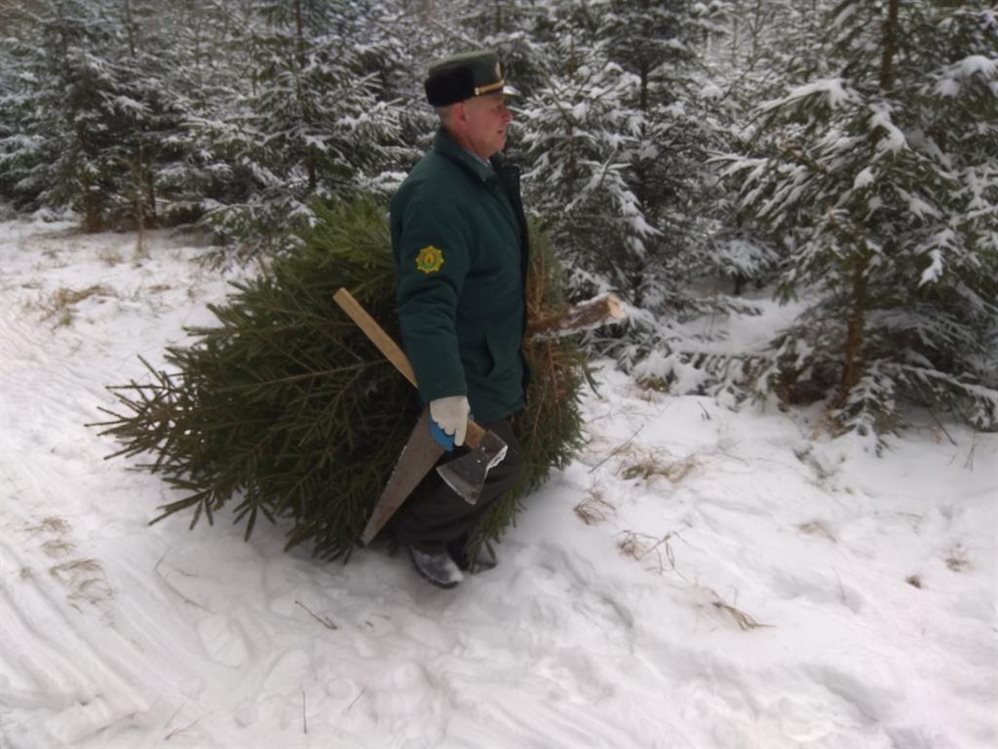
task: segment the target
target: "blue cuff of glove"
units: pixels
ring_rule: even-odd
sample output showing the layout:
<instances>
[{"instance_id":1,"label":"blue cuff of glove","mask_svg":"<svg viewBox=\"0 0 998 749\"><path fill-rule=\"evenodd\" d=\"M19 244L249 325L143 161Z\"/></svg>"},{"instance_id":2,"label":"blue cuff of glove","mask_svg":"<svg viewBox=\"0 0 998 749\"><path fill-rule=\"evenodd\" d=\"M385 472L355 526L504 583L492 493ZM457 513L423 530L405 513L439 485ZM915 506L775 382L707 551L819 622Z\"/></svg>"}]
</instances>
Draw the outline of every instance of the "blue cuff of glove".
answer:
<instances>
[{"instance_id":1,"label":"blue cuff of glove","mask_svg":"<svg viewBox=\"0 0 998 749\"><path fill-rule=\"evenodd\" d=\"M446 434L438 424L431 419L430 422L430 432L433 439L448 452L452 452L455 448L453 435Z\"/></svg>"}]
</instances>

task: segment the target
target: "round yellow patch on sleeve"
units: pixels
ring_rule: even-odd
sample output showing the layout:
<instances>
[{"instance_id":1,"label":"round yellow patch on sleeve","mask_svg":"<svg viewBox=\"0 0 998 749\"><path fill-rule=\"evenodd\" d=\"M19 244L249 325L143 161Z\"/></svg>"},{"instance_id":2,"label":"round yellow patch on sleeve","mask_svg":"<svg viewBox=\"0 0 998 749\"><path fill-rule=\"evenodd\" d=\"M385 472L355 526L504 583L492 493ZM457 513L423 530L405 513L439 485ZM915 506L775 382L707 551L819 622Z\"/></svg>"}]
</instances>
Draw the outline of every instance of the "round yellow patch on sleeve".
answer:
<instances>
[{"instance_id":1,"label":"round yellow patch on sleeve","mask_svg":"<svg viewBox=\"0 0 998 749\"><path fill-rule=\"evenodd\" d=\"M444 262L443 254L441 250L431 245L423 248L419 252L416 259L416 265L418 270L424 273L429 274L439 271Z\"/></svg>"}]
</instances>

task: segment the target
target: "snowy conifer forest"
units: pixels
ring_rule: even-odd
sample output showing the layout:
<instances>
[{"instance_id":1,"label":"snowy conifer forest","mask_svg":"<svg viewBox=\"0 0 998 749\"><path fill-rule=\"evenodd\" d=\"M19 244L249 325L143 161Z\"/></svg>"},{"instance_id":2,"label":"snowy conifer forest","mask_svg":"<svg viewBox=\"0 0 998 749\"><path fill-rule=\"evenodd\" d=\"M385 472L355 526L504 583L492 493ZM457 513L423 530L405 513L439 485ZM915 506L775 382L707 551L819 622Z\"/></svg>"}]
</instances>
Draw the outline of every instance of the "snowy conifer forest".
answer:
<instances>
[{"instance_id":1,"label":"snowy conifer forest","mask_svg":"<svg viewBox=\"0 0 998 749\"><path fill-rule=\"evenodd\" d=\"M835 432L851 431L877 444L904 424L906 402L948 411L980 430L998 427L998 218L998 21L991 3L896 0L487 0L231 0L24 0L0 9L0 196L14 215L73 210L84 232L195 228L211 232L222 256L289 252L296 228L316 221L316 205L365 195L386 198L426 147L436 124L421 89L428 62L448 53L485 45L499 50L518 95L508 153L523 169L527 208L551 238L577 296L613 289L631 306L630 324L591 334L584 344L651 386L742 401L768 399L790 406L821 402ZM796 303L796 314L770 339L751 346L717 339L709 325L686 324L756 310L755 299L772 295Z\"/></svg>"},{"instance_id":2,"label":"snowy conifer forest","mask_svg":"<svg viewBox=\"0 0 998 749\"><path fill-rule=\"evenodd\" d=\"M0 0L0 749L554 747L782 749L995 749L998 732L998 11L976 0ZM384 533L365 546L354 540L411 424L384 409L413 391L331 302L333 288L389 287L395 277L384 218L388 198L430 143L437 123L421 86L431 60L475 47L497 48L517 89L507 155L522 167L534 259L551 272L531 274L527 301L581 301L610 290L622 298L627 320L540 342L552 395L521 435L524 445L556 432L523 494L508 496L484 536L499 564L444 591L425 583ZM329 353L345 352L361 362L348 372ZM374 312L386 325L395 311L392 296ZM367 349L339 345L354 334Z\"/></svg>"}]
</instances>

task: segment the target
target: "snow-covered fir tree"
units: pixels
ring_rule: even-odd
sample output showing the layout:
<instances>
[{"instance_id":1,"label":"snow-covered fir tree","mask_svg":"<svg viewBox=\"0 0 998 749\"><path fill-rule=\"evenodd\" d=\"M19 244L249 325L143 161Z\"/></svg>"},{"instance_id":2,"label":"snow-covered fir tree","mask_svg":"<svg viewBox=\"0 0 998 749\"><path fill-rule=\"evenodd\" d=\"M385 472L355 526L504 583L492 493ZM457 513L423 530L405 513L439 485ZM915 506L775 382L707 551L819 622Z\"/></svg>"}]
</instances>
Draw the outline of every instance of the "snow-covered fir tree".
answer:
<instances>
[{"instance_id":1,"label":"snow-covered fir tree","mask_svg":"<svg viewBox=\"0 0 998 749\"><path fill-rule=\"evenodd\" d=\"M246 45L253 63L252 88L243 100L230 103L230 111L221 119L200 122L200 136L222 153L231 170L229 196L208 212L207 219L218 232L239 237L288 238L291 225L312 221L311 199L327 199L353 191L364 176L372 177L387 167L381 145L392 139L398 127L398 109L380 98L380 79L366 66L377 52L366 40L368 26L377 22L368 13L376 5L359 1L330 3L313 0L272 0L256 4L241 44ZM384 48L381 54L386 61L391 48Z\"/></svg>"},{"instance_id":2,"label":"snow-covered fir tree","mask_svg":"<svg viewBox=\"0 0 998 749\"><path fill-rule=\"evenodd\" d=\"M794 84L825 75L826 58L820 52L820 42L824 27L826 10L831 0L725 0L721 33L712 35L708 40L709 55L716 66L727 71L727 93L746 110L757 104L759 95L769 99L779 94L788 83Z\"/></svg>"},{"instance_id":3,"label":"snow-covered fir tree","mask_svg":"<svg viewBox=\"0 0 998 749\"><path fill-rule=\"evenodd\" d=\"M431 60L482 45L498 49L517 89L508 151L523 168L528 209L548 229L579 293L613 287L633 305L629 327L591 335L587 343L645 380L692 385L703 392L776 393L793 402L826 398L840 427L875 434L898 424L902 396L948 405L982 428L996 426L998 254L995 206L998 156L995 10L981 0L699 0L343 0L41 0L0 7L0 196L20 210L73 207L86 230L201 222L236 242L281 244L298 224L314 221L313 201L391 192L429 143L436 123L421 86ZM805 299L808 310L764 352L738 350L730 341L723 356L688 323L699 316L752 309L739 292L771 281L778 270L781 293Z\"/></svg>"},{"instance_id":4,"label":"snow-covered fir tree","mask_svg":"<svg viewBox=\"0 0 998 749\"><path fill-rule=\"evenodd\" d=\"M833 393L829 402L838 425L863 434L881 434L899 424L901 396L949 406L979 428L998 426L998 370L994 335L998 293L998 94L998 27L994 10L979 2L841 0L825 19L829 33L822 51L830 74L797 86L759 108L762 120L742 156L733 159L728 172L741 188L741 215L767 231L787 254L782 293L802 296L812 302L797 323L778 337L771 365L760 373L759 387L798 400Z\"/></svg>"},{"instance_id":5,"label":"snow-covered fir tree","mask_svg":"<svg viewBox=\"0 0 998 749\"><path fill-rule=\"evenodd\" d=\"M80 210L86 230L93 231L109 227L150 226L177 219L171 215L192 185L184 166L189 138L183 127L186 118L171 77L181 66L167 38L158 33L157 15L163 7L148 0L48 1L30 11L23 9L12 15L12 33L4 41L6 110L10 132L0 144L0 154L12 196L23 208L70 207Z\"/></svg>"},{"instance_id":6,"label":"snow-covered fir tree","mask_svg":"<svg viewBox=\"0 0 998 749\"><path fill-rule=\"evenodd\" d=\"M626 101L639 115L632 165L627 180L647 221L658 233L654 240L646 242L647 258L630 280L629 289L635 304L657 312L697 305L683 290L690 280L707 274L726 273L718 264L711 236L717 231L716 178L703 166L710 154L720 146L722 134L713 110L717 91L702 60L702 40L721 31L723 4L655 3L644 0L612 0L603 30L609 42L609 59L637 78L636 99Z\"/></svg>"},{"instance_id":7,"label":"snow-covered fir tree","mask_svg":"<svg viewBox=\"0 0 998 749\"><path fill-rule=\"evenodd\" d=\"M387 199L403 180L409 169L421 157L436 124L436 117L426 102L422 84L426 49L435 48L435 34L427 33L423 13L411 11L404 0L366 0L356 15L357 48L361 69L374 77L379 104L387 114L392 126L382 128L372 153L376 155L357 176L357 190Z\"/></svg>"},{"instance_id":8,"label":"snow-covered fir tree","mask_svg":"<svg viewBox=\"0 0 998 749\"><path fill-rule=\"evenodd\" d=\"M544 82L524 104L519 119L528 167L524 180L529 207L548 225L558 251L578 270L622 290L630 290L632 278L644 265L648 241L659 232L647 222L631 183L643 117L635 105L640 79L610 59L611 44L604 34L607 4L591 0L552 3L551 25L542 39L546 49L540 76Z\"/></svg>"},{"instance_id":9,"label":"snow-covered fir tree","mask_svg":"<svg viewBox=\"0 0 998 749\"><path fill-rule=\"evenodd\" d=\"M115 44L114 67L117 90L113 102L117 142L104 153L103 159L118 166L113 192L112 226L120 227L134 225L144 227L177 220L174 213L186 190L187 170L183 168L188 140L183 127L185 116L169 76L174 61L169 38L160 34L158 18L163 5L147 0L113 0L100 10L99 21L102 27L113 31Z\"/></svg>"},{"instance_id":10,"label":"snow-covered fir tree","mask_svg":"<svg viewBox=\"0 0 998 749\"><path fill-rule=\"evenodd\" d=\"M720 32L724 3L651 3L640 0L615 0L611 2L554 2L533 33L543 83L526 99L520 119L527 150L529 203L554 233L557 248L572 266L577 286L587 289L614 288L636 307L627 328L591 334L586 343L596 352L614 357L625 369L665 385L676 367L703 365L704 341L690 337L676 322L696 316L746 308L745 304L726 295L691 290L691 282L706 276L732 278L753 273L771 260L766 249L722 233L723 199L717 176L706 167L709 156L722 146L725 125L716 115L720 91L701 55L702 41ZM711 363L714 370L730 362Z\"/></svg>"},{"instance_id":11,"label":"snow-covered fir tree","mask_svg":"<svg viewBox=\"0 0 998 749\"><path fill-rule=\"evenodd\" d=\"M105 228L115 195L115 182L123 166L113 154L122 135L117 98L120 92L117 68L107 53L117 49L113 31L101 23L100 7L78 0L47 0L10 14L11 31L3 38L5 70L4 102L10 131L0 144L0 168L7 173L14 200L24 208L69 207L79 210L85 230L94 232Z\"/></svg>"},{"instance_id":12,"label":"snow-covered fir tree","mask_svg":"<svg viewBox=\"0 0 998 749\"><path fill-rule=\"evenodd\" d=\"M547 37L554 22L555 11L547 0L494 0L484 3L473 0L439 0L434 24L444 48L453 51L483 47L496 50L502 59L507 78L519 93L510 101L515 113L545 81L543 59L545 55L543 40ZM515 139L517 134L515 126L510 135ZM431 55L439 56L440 49L436 49Z\"/></svg>"},{"instance_id":13,"label":"snow-covered fir tree","mask_svg":"<svg viewBox=\"0 0 998 749\"><path fill-rule=\"evenodd\" d=\"M190 223L200 220L211 210L229 201L239 189L234 182L232 165L208 134L221 129L213 125L238 112L251 91L252 68L247 47L239 43L248 24L251 10L249 1L219 3L200 0L167 0L158 4L157 12L170 14L171 22L167 28L158 27L163 65L161 79L178 114L177 129L165 134L163 145L170 157L160 168L158 178L162 188L170 191L168 223Z\"/></svg>"},{"instance_id":14,"label":"snow-covered fir tree","mask_svg":"<svg viewBox=\"0 0 998 749\"><path fill-rule=\"evenodd\" d=\"M788 88L825 75L828 62L821 51L824 0L793 1L789 0L726 0L712 15L713 27L706 31L705 58L710 71L710 79L705 90L716 105L710 109L724 135L719 139L725 144L717 149L723 152L752 137L758 102L775 98ZM772 282L781 249L780 244L737 215L737 185L713 182L710 187L714 198L706 203L722 225L714 235L710 251L701 256L706 267L714 266L716 275L730 279L733 291L737 296L751 284L760 287Z\"/></svg>"}]
</instances>

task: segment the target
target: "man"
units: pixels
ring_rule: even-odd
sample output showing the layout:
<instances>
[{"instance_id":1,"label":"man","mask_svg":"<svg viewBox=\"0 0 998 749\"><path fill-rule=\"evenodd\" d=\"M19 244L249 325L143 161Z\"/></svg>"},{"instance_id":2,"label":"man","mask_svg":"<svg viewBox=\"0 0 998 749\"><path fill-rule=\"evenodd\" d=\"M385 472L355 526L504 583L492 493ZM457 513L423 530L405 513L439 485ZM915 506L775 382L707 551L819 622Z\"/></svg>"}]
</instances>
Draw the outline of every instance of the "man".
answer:
<instances>
[{"instance_id":1,"label":"man","mask_svg":"<svg viewBox=\"0 0 998 749\"><path fill-rule=\"evenodd\" d=\"M463 579L463 571L494 566L494 560L468 559L469 535L490 507L519 477L524 462L507 417L524 406L527 370L521 349L526 319L524 288L527 264L527 232L519 188L519 170L505 162L501 154L511 114L505 103L506 88L502 68L494 51L476 51L450 57L432 66L425 84L427 99L439 115L440 125L431 150L418 162L391 201L391 231L398 276L397 297L403 344L414 369L422 400L429 405L432 436L449 451L442 460L455 457L464 440L469 417L504 440L510 446L506 458L490 471L479 502L470 506L432 472L397 514L392 524L396 539L407 547L417 572L434 585L451 589Z\"/></svg>"}]
</instances>

